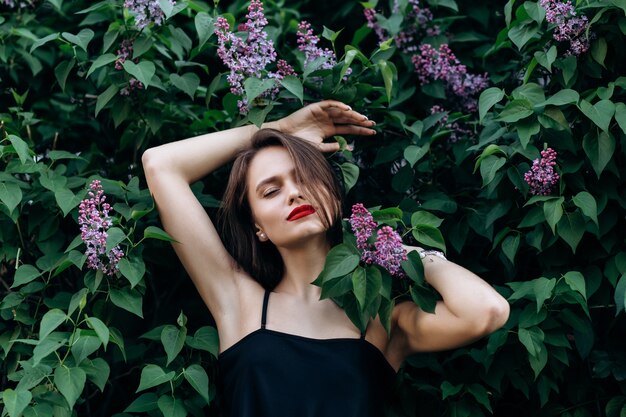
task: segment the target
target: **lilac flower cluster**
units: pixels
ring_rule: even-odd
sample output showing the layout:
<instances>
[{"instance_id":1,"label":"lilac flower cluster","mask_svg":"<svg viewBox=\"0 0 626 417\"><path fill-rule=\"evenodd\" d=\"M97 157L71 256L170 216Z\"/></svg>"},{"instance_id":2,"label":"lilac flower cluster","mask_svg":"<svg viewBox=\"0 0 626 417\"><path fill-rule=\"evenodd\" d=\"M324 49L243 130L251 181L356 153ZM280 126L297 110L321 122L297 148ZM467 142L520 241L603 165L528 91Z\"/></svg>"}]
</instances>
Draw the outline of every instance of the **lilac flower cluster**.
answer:
<instances>
[{"instance_id":1,"label":"lilac flower cluster","mask_svg":"<svg viewBox=\"0 0 626 417\"><path fill-rule=\"evenodd\" d=\"M89 187L88 198L82 201L79 206L79 215L78 220L81 230L81 238L87 247L86 253L87 257L87 266L92 269L100 270L104 273L111 276L118 271L118 264L124 254L119 245L107 252L106 249L107 231L112 225L112 221L109 215L111 208L109 204L105 202L106 197L103 192L100 180L93 180Z\"/></svg>"},{"instance_id":2,"label":"lilac flower cluster","mask_svg":"<svg viewBox=\"0 0 626 417\"><path fill-rule=\"evenodd\" d=\"M275 61L277 56L272 41L268 39L268 34L263 30L268 23L263 11L261 0L251 0L246 17L248 21L238 26L239 31L247 33L245 37L238 36L230 30L230 25L224 17L218 17L215 24L215 30L218 40L218 56L230 70L227 79L231 87L231 92L243 98L237 102L241 113L247 113L249 104L244 97L244 80L250 77L274 79L278 82L261 96L274 98L278 91L279 82L287 75L295 75L295 70L285 61L279 60L277 72L266 72L266 67Z\"/></svg>"},{"instance_id":3,"label":"lilac flower cluster","mask_svg":"<svg viewBox=\"0 0 626 417\"><path fill-rule=\"evenodd\" d=\"M566 54L575 55L580 55L588 51L590 46L589 39L586 35L588 20L586 16L576 16L576 11L570 0L563 2L559 0L540 0L540 4L546 11L546 19L548 22L557 25L552 37L559 42L569 42L569 48Z\"/></svg>"},{"instance_id":4,"label":"lilac flower cluster","mask_svg":"<svg viewBox=\"0 0 626 417\"><path fill-rule=\"evenodd\" d=\"M373 247L368 241L378 225L371 214L360 202L352 206L352 213L349 221L352 229L357 239L357 248L362 251L361 259L367 264L377 264L389 271L391 275L402 278L405 274L401 267L401 262L407 259L406 251L402 245L402 240L398 233L388 226L383 226L377 233L377 237Z\"/></svg>"},{"instance_id":5,"label":"lilac flower cluster","mask_svg":"<svg viewBox=\"0 0 626 417\"><path fill-rule=\"evenodd\" d=\"M3 5L10 8L14 8L15 7L15 3L14 0L0 0L0 5Z\"/></svg>"},{"instance_id":6,"label":"lilac flower cluster","mask_svg":"<svg viewBox=\"0 0 626 417\"><path fill-rule=\"evenodd\" d=\"M560 177L554 170L557 154L553 149L549 148L541 152L541 158L535 159L532 166L531 170L525 173L524 178L530 187L530 193L533 195L541 195L545 196L551 194L558 183Z\"/></svg>"},{"instance_id":7,"label":"lilac flower cluster","mask_svg":"<svg viewBox=\"0 0 626 417\"><path fill-rule=\"evenodd\" d=\"M123 65L126 60L131 59L133 52L133 43L130 39L126 39L121 42L120 47L117 51L117 58L115 61L115 69L119 71L124 69ZM143 84L138 80L133 77L129 80L129 84L120 90L120 95L125 96L129 96L133 90L142 89L144 88ZM134 63L138 63L138 59L135 59Z\"/></svg>"},{"instance_id":8,"label":"lilac flower cluster","mask_svg":"<svg viewBox=\"0 0 626 417\"><path fill-rule=\"evenodd\" d=\"M402 30L399 31L394 40L397 47L405 53L411 53L417 51L417 38L421 31L425 28L425 34L429 36L437 36L440 32L440 28L436 25L432 25L433 15L429 8L420 6L419 0L409 0L407 5L408 11L402 11L398 0L395 0L392 9L392 14L402 13L405 16L401 25ZM367 7L364 12L368 27L374 30L380 42L386 41L389 37L386 30L378 22L376 10Z\"/></svg>"},{"instance_id":9,"label":"lilac flower cluster","mask_svg":"<svg viewBox=\"0 0 626 417\"><path fill-rule=\"evenodd\" d=\"M327 48L321 48L316 45L321 40L318 36L314 34L310 23L302 20L298 26L297 39L298 49L303 52L305 57L304 64L305 67L311 62L319 58L323 58L324 62L320 65L322 69L332 69L337 63L335 53L331 50ZM350 68L346 74L346 76L350 74L351 70Z\"/></svg>"},{"instance_id":10,"label":"lilac flower cluster","mask_svg":"<svg viewBox=\"0 0 626 417\"><path fill-rule=\"evenodd\" d=\"M454 143L458 142L461 138L465 137L471 134L472 132L459 122L449 123L447 111L442 106L438 105L433 105L430 110L431 115L438 113L447 113L439 120L438 124L444 128L451 131L448 141L450 143Z\"/></svg>"},{"instance_id":11,"label":"lilac flower cluster","mask_svg":"<svg viewBox=\"0 0 626 417\"><path fill-rule=\"evenodd\" d=\"M128 9L135 17L135 24L141 31L151 23L153 23L157 26L161 25L165 20L165 16L159 4L159 0L124 0L124 7ZM175 5L175 0L169 0L171 6Z\"/></svg>"},{"instance_id":12,"label":"lilac flower cluster","mask_svg":"<svg viewBox=\"0 0 626 417\"><path fill-rule=\"evenodd\" d=\"M476 111L477 105L477 100L475 96L488 86L488 79L486 74L482 75L471 74L467 72L467 67L458 60L447 44L444 44L437 50L427 43L420 45L420 54L412 56L412 61L421 83L426 84L435 80L443 80L447 90L461 99L460 105L463 110L470 112Z\"/></svg>"}]
</instances>

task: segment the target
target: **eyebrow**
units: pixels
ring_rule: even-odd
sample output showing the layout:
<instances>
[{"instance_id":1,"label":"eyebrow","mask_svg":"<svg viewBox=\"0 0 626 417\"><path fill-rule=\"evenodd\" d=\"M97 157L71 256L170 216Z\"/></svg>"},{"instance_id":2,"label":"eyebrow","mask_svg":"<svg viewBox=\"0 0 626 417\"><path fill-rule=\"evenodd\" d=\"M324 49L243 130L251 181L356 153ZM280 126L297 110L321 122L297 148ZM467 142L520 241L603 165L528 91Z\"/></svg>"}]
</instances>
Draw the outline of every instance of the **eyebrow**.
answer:
<instances>
[{"instance_id":1,"label":"eyebrow","mask_svg":"<svg viewBox=\"0 0 626 417\"><path fill-rule=\"evenodd\" d=\"M258 193L261 188L266 185L270 183L274 183L278 181L280 179L280 175L275 175L265 179L258 183L255 189L256 192ZM295 173L295 169L293 169L289 171L289 175L291 175Z\"/></svg>"}]
</instances>

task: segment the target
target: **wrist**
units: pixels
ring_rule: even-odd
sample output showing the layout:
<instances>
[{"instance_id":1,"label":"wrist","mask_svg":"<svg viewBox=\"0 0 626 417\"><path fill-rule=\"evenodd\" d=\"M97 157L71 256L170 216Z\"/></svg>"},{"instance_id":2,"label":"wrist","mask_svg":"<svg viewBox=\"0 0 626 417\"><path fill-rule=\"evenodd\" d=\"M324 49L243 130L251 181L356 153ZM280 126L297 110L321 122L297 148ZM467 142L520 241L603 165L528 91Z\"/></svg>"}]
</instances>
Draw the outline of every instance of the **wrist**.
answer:
<instances>
[{"instance_id":1,"label":"wrist","mask_svg":"<svg viewBox=\"0 0 626 417\"><path fill-rule=\"evenodd\" d=\"M268 128L269 129L274 129L282 132L283 130L281 129L279 121L278 120L276 121L266 122L261 125L261 128L264 129Z\"/></svg>"},{"instance_id":2,"label":"wrist","mask_svg":"<svg viewBox=\"0 0 626 417\"><path fill-rule=\"evenodd\" d=\"M443 260L447 260L443 252L435 250L429 250L419 249L418 253L423 261L427 259L431 262L433 262L435 257Z\"/></svg>"}]
</instances>

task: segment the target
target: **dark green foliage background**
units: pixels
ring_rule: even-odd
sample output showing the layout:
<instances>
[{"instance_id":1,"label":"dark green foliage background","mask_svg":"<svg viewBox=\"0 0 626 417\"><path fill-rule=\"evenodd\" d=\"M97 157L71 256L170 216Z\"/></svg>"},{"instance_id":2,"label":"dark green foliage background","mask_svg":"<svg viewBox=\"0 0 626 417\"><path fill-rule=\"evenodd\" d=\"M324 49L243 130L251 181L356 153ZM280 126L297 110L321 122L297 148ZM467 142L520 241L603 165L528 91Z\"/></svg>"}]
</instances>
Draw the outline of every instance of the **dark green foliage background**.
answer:
<instances>
[{"instance_id":1,"label":"dark green foliage background","mask_svg":"<svg viewBox=\"0 0 626 417\"><path fill-rule=\"evenodd\" d=\"M555 42L538 3L432 0L428 3L455 53L472 73L488 73L492 86L481 94L478 114L450 113L449 119L463 121L473 134L454 143L448 140L450 132L429 110L433 104L448 105L454 101L421 89L409 57L392 46L379 48L375 36L365 25L360 2L327 3L302 1L265 2L270 32L279 54L303 74L295 37L297 22L307 18L321 35L323 27L342 32L323 43L335 49L340 61L335 70L317 71L304 80L305 101L327 98L341 99L378 122L379 136L356 141L356 149L332 157L350 186L358 166L359 180L348 194L348 203L363 202L366 206L401 207L407 215L425 210L439 217L448 257L485 278L510 300L512 313L505 328L478 342L455 351L411 356L400 372L392 416L626 416L626 347L624 311L626 288L626 105L625 56L626 4L623 0L579 1L577 10L590 18L591 51L580 57L567 57L564 46ZM217 4L181 0L164 26L137 32L119 0L102 2L49 0L13 10L0 5L0 241L0 387L3 416L217 415L215 396L215 356L219 347L211 319L163 234L140 168L141 153L150 146L247 123L277 118L301 106L298 96L284 91L270 107L258 107L245 119L236 112L236 98L228 92L224 66L217 57L215 36L208 37L213 16L226 13L231 22L241 22L247 5L244 1ZM86 269L79 239L78 205L93 178L100 178L120 220L109 244L121 243L128 255L120 275L107 278ZM523 176L545 145L557 150L561 186L551 197L531 197ZM154 70L149 87L125 97L118 94L131 78L129 72L115 70L113 61L121 40L133 38L141 67ZM227 173L223 168L193 188L211 215L215 212ZM429 225L411 224L427 234L412 233L418 242L439 242ZM354 73L342 82L345 52ZM445 36L423 40L437 45L446 41ZM380 3L376 9L390 11L389 5Z\"/></svg>"}]
</instances>

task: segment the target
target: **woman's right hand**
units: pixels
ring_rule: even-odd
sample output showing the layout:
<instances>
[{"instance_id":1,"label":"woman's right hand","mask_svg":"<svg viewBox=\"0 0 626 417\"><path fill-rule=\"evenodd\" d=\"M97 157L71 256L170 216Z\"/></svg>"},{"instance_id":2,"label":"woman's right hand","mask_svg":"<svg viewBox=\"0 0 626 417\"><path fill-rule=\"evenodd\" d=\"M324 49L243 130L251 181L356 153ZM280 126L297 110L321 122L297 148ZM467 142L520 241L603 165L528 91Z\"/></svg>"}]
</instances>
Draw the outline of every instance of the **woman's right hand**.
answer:
<instances>
[{"instance_id":1,"label":"woman's right hand","mask_svg":"<svg viewBox=\"0 0 626 417\"><path fill-rule=\"evenodd\" d=\"M376 123L365 116L351 109L351 107L341 102L332 100L327 100L311 104L273 123L268 123L265 127L272 127L283 132L305 139L317 145L322 152L334 152L340 150L340 145L336 143L323 143L325 138L335 135L344 135L348 134L370 136L378 133L372 128Z\"/></svg>"}]
</instances>

